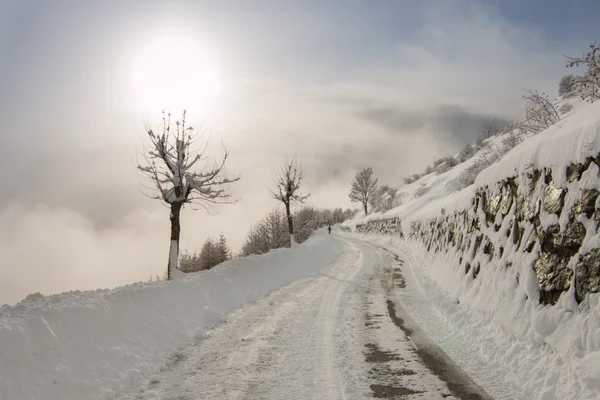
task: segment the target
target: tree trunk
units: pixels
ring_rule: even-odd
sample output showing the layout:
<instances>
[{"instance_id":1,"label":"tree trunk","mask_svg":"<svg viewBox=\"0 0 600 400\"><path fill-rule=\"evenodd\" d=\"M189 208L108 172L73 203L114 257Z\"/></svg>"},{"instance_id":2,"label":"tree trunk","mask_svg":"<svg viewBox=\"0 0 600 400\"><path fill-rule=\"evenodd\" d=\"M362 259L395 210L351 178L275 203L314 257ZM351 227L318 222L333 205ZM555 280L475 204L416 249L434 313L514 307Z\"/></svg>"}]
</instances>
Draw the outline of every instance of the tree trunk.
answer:
<instances>
[{"instance_id":1,"label":"tree trunk","mask_svg":"<svg viewBox=\"0 0 600 400\"><path fill-rule=\"evenodd\" d=\"M365 203L363 203L365 215L366 216L368 212L368 205L365 201Z\"/></svg>"},{"instance_id":2,"label":"tree trunk","mask_svg":"<svg viewBox=\"0 0 600 400\"><path fill-rule=\"evenodd\" d=\"M180 228L180 213L183 203L179 202L171 204L170 220L171 224L170 245L167 275L167 279L170 280L173 273L177 268L179 252Z\"/></svg>"},{"instance_id":3,"label":"tree trunk","mask_svg":"<svg viewBox=\"0 0 600 400\"><path fill-rule=\"evenodd\" d=\"M293 233L293 219L291 214L290 203L285 203L286 213L288 224L288 230L290 237L290 249L291 247L291 242Z\"/></svg>"}]
</instances>

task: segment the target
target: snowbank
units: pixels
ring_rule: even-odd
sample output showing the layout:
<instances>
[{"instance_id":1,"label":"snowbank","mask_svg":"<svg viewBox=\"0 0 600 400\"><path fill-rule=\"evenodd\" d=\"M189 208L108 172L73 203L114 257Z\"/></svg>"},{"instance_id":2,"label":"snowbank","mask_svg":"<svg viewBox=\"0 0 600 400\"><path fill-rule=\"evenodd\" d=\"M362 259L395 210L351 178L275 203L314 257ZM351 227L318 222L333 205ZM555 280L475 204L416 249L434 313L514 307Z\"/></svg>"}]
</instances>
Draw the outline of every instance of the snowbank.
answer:
<instances>
[{"instance_id":1,"label":"snowbank","mask_svg":"<svg viewBox=\"0 0 600 400\"><path fill-rule=\"evenodd\" d=\"M341 251L340 241L319 234L293 250L285 249L276 250L264 255L233 260L208 271L192 274L179 281L140 283L115 289L84 292L75 291L46 297L39 294L30 295L17 306L0 306L0 400L37 399L111 399L117 390L132 386L163 365L168 356L216 324L228 313L260 298L294 281L318 272L337 258Z\"/></svg>"}]
</instances>

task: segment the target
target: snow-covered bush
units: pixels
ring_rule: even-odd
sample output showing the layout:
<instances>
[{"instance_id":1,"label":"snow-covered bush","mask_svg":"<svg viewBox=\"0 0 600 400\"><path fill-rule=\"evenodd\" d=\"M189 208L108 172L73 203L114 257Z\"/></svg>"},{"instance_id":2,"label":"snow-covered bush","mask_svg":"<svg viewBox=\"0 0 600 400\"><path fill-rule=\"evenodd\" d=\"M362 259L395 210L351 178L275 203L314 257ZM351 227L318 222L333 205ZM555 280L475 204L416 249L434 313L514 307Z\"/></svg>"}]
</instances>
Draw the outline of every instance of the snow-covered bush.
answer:
<instances>
[{"instance_id":1,"label":"snow-covered bush","mask_svg":"<svg viewBox=\"0 0 600 400\"><path fill-rule=\"evenodd\" d=\"M410 184L415 182L420 179L423 175L419 174L414 174L407 177L403 178L405 184Z\"/></svg>"},{"instance_id":2,"label":"snow-covered bush","mask_svg":"<svg viewBox=\"0 0 600 400\"><path fill-rule=\"evenodd\" d=\"M466 161L470 159L474 156L477 151L477 147L475 145L468 143L470 144L466 144L464 148L460 151L457 157L458 159L461 163Z\"/></svg>"},{"instance_id":3,"label":"snow-covered bush","mask_svg":"<svg viewBox=\"0 0 600 400\"><path fill-rule=\"evenodd\" d=\"M320 222L324 222L327 217L326 215L320 215L321 213L311 207L303 207L294 214L294 239L297 243L301 243L307 240L315 229L319 228Z\"/></svg>"},{"instance_id":4,"label":"snow-covered bush","mask_svg":"<svg viewBox=\"0 0 600 400\"><path fill-rule=\"evenodd\" d=\"M387 185L383 185L377 189L373 197L372 203L372 207L375 212L385 212L390 210L400 205L401 204L400 200L396 198L397 189L391 187Z\"/></svg>"},{"instance_id":5,"label":"snow-covered bush","mask_svg":"<svg viewBox=\"0 0 600 400\"><path fill-rule=\"evenodd\" d=\"M486 149L471 165L464 169L460 175L455 179L453 184L457 189L461 189L474 183L479 173L497 161L511 149L507 146L498 147L500 146L492 147L488 145Z\"/></svg>"},{"instance_id":6,"label":"snow-covered bush","mask_svg":"<svg viewBox=\"0 0 600 400\"><path fill-rule=\"evenodd\" d=\"M423 184L421 184L421 186L417 189L416 189L414 193L414 197L417 198L421 197L426 194L431 190L431 187L427 185Z\"/></svg>"},{"instance_id":7,"label":"snow-covered bush","mask_svg":"<svg viewBox=\"0 0 600 400\"><path fill-rule=\"evenodd\" d=\"M525 121L522 122L521 127L525 132L537 134L560 121L560 115L550 98L544 93L540 93L535 90L528 90L526 94L522 96L526 101L526 116Z\"/></svg>"},{"instance_id":8,"label":"snow-covered bush","mask_svg":"<svg viewBox=\"0 0 600 400\"><path fill-rule=\"evenodd\" d=\"M442 157L442 162L438 164L435 168L435 171L438 175L448 171L449 170L455 166L459 164L458 160L455 158L451 156L447 156L443 158Z\"/></svg>"},{"instance_id":9,"label":"snow-covered bush","mask_svg":"<svg viewBox=\"0 0 600 400\"><path fill-rule=\"evenodd\" d=\"M275 209L251 228L243 245L241 251L241 255L245 256L253 254L263 254L273 249L289 246L289 238L287 218L282 211Z\"/></svg>"},{"instance_id":10,"label":"snow-covered bush","mask_svg":"<svg viewBox=\"0 0 600 400\"><path fill-rule=\"evenodd\" d=\"M559 109L560 114L563 115L569 112L573 109L573 107L572 105L568 103L564 103Z\"/></svg>"},{"instance_id":11,"label":"snow-covered bush","mask_svg":"<svg viewBox=\"0 0 600 400\"><path fill-rule=\"evenodd\" d=\"M575 77L572 75L566 75L561 78L561 79L559 83L559 88L558 92L560 96L567 97L568 97L572 96L575 84Z\"/></svg>"}]
</instances>

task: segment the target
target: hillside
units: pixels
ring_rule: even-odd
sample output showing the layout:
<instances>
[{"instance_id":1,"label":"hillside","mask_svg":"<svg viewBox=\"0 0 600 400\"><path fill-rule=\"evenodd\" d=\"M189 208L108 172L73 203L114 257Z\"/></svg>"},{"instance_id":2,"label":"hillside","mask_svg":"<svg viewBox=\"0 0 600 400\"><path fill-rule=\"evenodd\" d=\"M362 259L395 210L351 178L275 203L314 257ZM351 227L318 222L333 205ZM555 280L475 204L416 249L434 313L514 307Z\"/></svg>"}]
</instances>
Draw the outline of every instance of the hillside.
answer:
<instances>
[{"instance_id":1,"label":"hillside","mask_svg":"<svg viewBox=\"0 0 600 400\"><path fill-rule=\"evenodd\" d=\"M482 315L488 322L460 320L458 311L452 307L439 310L439 315L469 334L468 346L477 348L476 354L488 365L494 365L505 384L519 386L544 399L598 398L600 394L600 312L600 200L600 101L593 104L572 99L574 107L559 123L524 141L478 175L474 184L462 189L455 182L478 156L440 175L430 174L398 190L403 204L387 212L357 217L342 227L345 231L363 234L366 239L412 258L413 272L430 281L429 292L447 294L462 309ZM488 332L500 330L504 345L487 345ZM450 353L467 363L470 351L450 346ZM522 352L518 362L506 363L515 351ZM417 322L427 326L426 316L413 315ZM442 341L439 331L433 328L429 334ZM495 137L488 140L500 142L506 138ZM486 373L470 370L476 376Z\"/></svg>"}]
</instances>

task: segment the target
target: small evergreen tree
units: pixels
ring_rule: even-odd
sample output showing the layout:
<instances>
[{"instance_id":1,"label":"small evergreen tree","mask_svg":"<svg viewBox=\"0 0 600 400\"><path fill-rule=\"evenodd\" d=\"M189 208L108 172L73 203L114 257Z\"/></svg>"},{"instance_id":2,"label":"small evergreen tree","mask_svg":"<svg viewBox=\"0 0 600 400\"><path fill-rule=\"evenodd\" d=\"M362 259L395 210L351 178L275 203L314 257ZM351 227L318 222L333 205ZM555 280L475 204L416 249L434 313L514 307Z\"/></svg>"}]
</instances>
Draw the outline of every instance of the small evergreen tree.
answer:
<instances>
[{"instance_id":1,"label":"small evergreen tree","mask_svg":"<svg viewBox=\"0 0 600 400\"><path fill-rule=\"evenodd\" d=\"M180 258L179 264L179 268L181 272L188 273L196 272L202 270L200 259L200 255L195 252L191 253L183 252Z\"/></svg>"},{"instance_id":2,"label":"small evergreen tree","mask_svg":"<svg viewBox=\"0 0 600 400\"><path fill-rule=\"evenodd\" d=\"M215 244L212 238L208 237L201 250L200 255L200 264L202 270L207 270L213 267L215 264L216 257Z\"/></svg>"},{"instance_id":3,"label":"small evergreen tree","mask_svg":"<svg viewBox=\"0 0 600 400\"><path fill-rule=\"evenodd\" d=\"M231 256L231 253L225 237L223 233L221 232L219 239L216 245L216 257L217 265L223 262L230 260Z\"/></svg>"}]
</instances>

